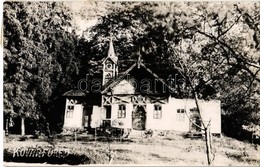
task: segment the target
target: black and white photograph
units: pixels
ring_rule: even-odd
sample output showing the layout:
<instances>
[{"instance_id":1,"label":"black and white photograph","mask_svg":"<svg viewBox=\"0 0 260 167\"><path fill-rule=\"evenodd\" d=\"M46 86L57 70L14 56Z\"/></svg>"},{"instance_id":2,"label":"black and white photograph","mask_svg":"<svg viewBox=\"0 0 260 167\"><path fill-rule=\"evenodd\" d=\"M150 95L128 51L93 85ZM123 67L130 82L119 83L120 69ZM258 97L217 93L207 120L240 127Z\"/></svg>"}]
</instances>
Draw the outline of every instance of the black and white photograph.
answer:
<instances>
[{"instance_id":1,"label":"black and white photograph","mask_svg":"<svg viewBox=\"0 0 260 167\"><path fill-rule=\"evenodd\" d=\"M192 1L108 1L87 0L83 1L3 1L1 41L3 46L2 73L2 105L3 166L93 166L97 165L158 166L260 166L260 1L224 1L220 2Z\"/></svg>"}]
</instances>

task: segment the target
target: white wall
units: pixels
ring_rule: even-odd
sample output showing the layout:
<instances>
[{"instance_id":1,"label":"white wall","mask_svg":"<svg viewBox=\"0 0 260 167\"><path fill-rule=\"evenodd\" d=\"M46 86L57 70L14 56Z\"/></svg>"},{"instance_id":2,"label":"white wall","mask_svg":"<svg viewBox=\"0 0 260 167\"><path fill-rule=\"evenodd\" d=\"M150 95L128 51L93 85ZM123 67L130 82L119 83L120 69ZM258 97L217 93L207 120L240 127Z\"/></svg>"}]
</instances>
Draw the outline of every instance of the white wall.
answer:
<instances>
[{"instance_id":1,"label":"white wall","mask_svg":"<svg viewBox=\"0 0 260 167\"><path fill-rule=\"evenodd\" d=\"M211 120L211 132L214 133L221 133L221 112L220 101L212 101L208 102L203 102L201 103L202 109L202 116L203 120L207 121L206 123Z\"/></svg>"},{"instance_id":2,"label":"white wall","mask_svg":"<svg viewBox=\"0 0 260 167\"><path fill-rule=\"evenodd\" d=\"M66 105L64 117L64 127L67 128L83 128L83 105L81 104L75 104L74 106L74 110L72 116L73 117L67 117L68 101L68 99L66 99Z\"/></svg>"},{"instance_id":3,"label":"white wall","mask_svg":"<svg viewBox=\"0 0 260 167\"><path fill-rule=\"evenodd\" d=\"M162 118L160 119L155 119L153 118L154 110L154 104L147 104L145 109L146 113L146 129L165 130L187 131L189 131L189 121L185 114L185 118L184 122L179 122L176 117L177 113L177 109L184 109L184 101L180 101L179 103L171 104L161 104L162 108ZM132 128L132 118L133 104L129 103L130 104L126 104L126 118L117 118L118 106L118 104L113 104L112 107L111 121L113 122L114 120L118 121L122 121L124 125L123 127L126 128Z\"/></svg>"},{"instance_id":4,"label":"white wall","mask_svg":"<svg viewBox=\"0 0 260 167\"><path fill-rule=\"evenodd\" d=\"M188 114L190 109L196 107L195 100L193 99L183 99L169 98L169 102L165 104L161 104L162 108L162 119L153 119L154 109L154 104L147 104L145 109L146 111L146 129L165 130L172 130L184 132L188 132L190 129L190 121L188 117L185 112L184 122L177 120L177 109L185 109ZM211 133L221 133L221 114L220 101L214 100L210 101L206 101L200 100L199 102L201 109L201 115L205 124L211 119ZM73 116L70 118L67 117L67 111L68 99L66 99L66 106L64 123L64 127L79 128L83 128L83 108L82 104L75 104L74 109ZM126 103L126 118L118 118L118 104L113 104L111 107L111 122L116 121L114 120L123 122L123 128L132 128L132 119L133 103ZM91 117L91 127L93 128L101 125L102 121L100 120L105 119L105 109L97 106L93 106L93 113ZM115 127L119 127L118 125L114 125Z\"/></svg>"},{"instance_id":5,"label":"white wall","mask_svg":"<svg viewBox=\"0 0 260 167\"><path fill-rule=\"evenodd\" d=\"M188 132L189 130L189 120L186 114L184 112L184 120L178 120L177 117L177 110L180 109L186 109L186 101L182 99L174 99L173 101L172 97L170 100L169 98L169 102L167 106L167 111L170 116L167 121L170 122L172 122L172 126L171 129L177 131Z\"/></svg>"},{"instance_id":6,"label":"white wall","mask_svg":"<svg viewBox=\"0 0 260 167\"><path fill-rule=\"evenodd\" d=\"M132 118L133 104L129 103L125 104L126 106L126 117L124 118L118 118L118 108L119 104L113 104L111 110L112 108L111 118L111 122L116 121L118 122L119 121L123 123L123 128L132 128ZM111 125L114 127L118 127L122 128L121 127L117 125L119 124L115 125Z\"/></svg>"},{"instance_id":7,"label":"white wall","mask_svg":"<svg viewBox=\"0 0 260 167\"><path fill-rule=\"evenodd\" d=\"M162 108L162 115L161 119L156 119L152 116L154 116L154 104L147 104L147 109L146 107L147 114L147 118L146 127L147 129L164 130L173 130L174 124L174 114L170 111L169 104L161 104Z\"/></svg>"},{"instance_id":8,"label":"white wall","mask_svg":"<svg viewBox=\"0 0 260 167\"><path fill-rule=\"evenodd\" d=\"M131 83L131 82L128 81L124 79L125 80L120 81L113 89L112 92L113 90L113 94L133 94L135 93L135 89L134 87Z\"/></svg>"},{"instance_id":9,"label":"white wall","mask_svg":"<svg viewBox=\"0 0 260 167\"><path fill-rule=\"evenodd\" d=\"M186 113L184 113L184 119L185 120L181 121L177 119L177 109L185 109L188 114L191 109L196 107L195 100L193 99L180 99L170 98L169 103L165 104L161 104L162 108L162 119L153 119L154 109L154 104L147 104L145 109L146 111L146 129L163 130L171 130L184 132L188 132L190 129L190 121ZM206 124L211 118L211 133L221 133L221 116L220 101L204 101L200 100L199 103L201 107L203 120ZM133 104L129 103L130 104L126 104L126 118L117 118L118 104L113 104L112 106L111 121L117 120L118 121L122 121L124 125L122 126L125 128L132 128L132 118Z\"/></svg>"},{"instance_id":10,"label":"white wall","mask_svg":"<svg viewBox=\"0 0 260 167\"><path fill-rule=\"evenodd\" d=\"M201 116L203 120L204 123L208 123L211 119L211 132L214 133L221 133L221 110L220 101L216 100L207 101L201 100L199 100L199 105L201 108ZM169 101L169 107L171 111L171 112L175 113L175 118L177 115L177 111L178 107L179 109L183 108L186 109L187 113L189 113L190 109L197 107L194 99L180 99L170 98ZM185 115L185 121L181 123L178 123L174 124L174 126L173 130L182 131L189 131L190 122L188 117L189 116Z\"/></svg>"},{"instance_id":11,"label":"white wall","mask_svg":"<svg viewBox=\"0 0 260 167\"><path fill-rule=\"evenodd\" d=\"M97 106L93 106L93 109L91 117L91 126L90 124L91 128L99 127L101 124L101 107Z\"/></svg>"}]
</instances>

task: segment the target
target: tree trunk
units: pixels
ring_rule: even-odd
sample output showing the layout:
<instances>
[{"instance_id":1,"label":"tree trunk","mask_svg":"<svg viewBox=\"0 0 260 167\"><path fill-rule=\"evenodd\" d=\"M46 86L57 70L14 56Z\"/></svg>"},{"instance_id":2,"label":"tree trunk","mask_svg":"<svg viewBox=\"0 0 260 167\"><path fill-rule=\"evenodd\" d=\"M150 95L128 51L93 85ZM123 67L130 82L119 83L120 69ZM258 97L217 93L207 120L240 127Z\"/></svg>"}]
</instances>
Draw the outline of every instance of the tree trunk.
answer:
<instances>
[{"instance_id":1,"label":"tree trunk","mask_svg":"<svg viewBox=\"0 0 260 167\"><path fill-rule=\"evenodd\" d=\"M97 127L95 127L95 145L97 142Z\"/></svg>"},{"instance_id":2,"label":"tree trunk","mask_svg":"<svg viewBox=\"0 0 260 167\"><path fill-rule=\"evenodd\" d=\"M201 119L202 126L204 127L205 133L204 131L205 135L206 148L207 160L208 166L210 166L213 160L212 158L211 160L211 141L210 132L211 134L210 129L210 121L208 125L204 125L206 124L204 123L202 118L201 113L199 106L198 96L196 92L194 92L195 102L196 105L198 109L200 119Z\"/></svg>"},{"instance_id":3,"label":"tree trunk","mask_svg":"<svg viewBox=\"0 0 260 167\"><path fill-rule=\"evenodd\" d=\"M6 121L5 134L5 136L8 136L9 134L9 119L7 117Z\"/></svg>"},{"instance_id":4,"label":"tree trunk","mask_svg":"<svg viewBox=\"0 0 260 167\"><path fill-rule=\"evenodd\" d=\"M23 117L21 117L21 135L24 136L25 136L25 124L24 121L25 123L25 118Z\"/></svg>"},{"instance_id":5,"label":"tree trunk","mask_svg":"<svg viewBox=\"0 0 260 167\"><path fill-rule=\"evenodd\" d=\"M205 130L205 134L206 148L207 160L209 167L211 164L211 159L210 155L211 151L210 142L210 133L209 128L206 128Z\"/></svg>"},{"instance_id":6,"label":"tree trunk","mask_svg":"<svg viewBox=\"0 0 260 167\"><path fill-rule=\"evenodd\" d=\"M122 142L122 127L120 130L120 142Z\"/></svg>"}]
</instances>

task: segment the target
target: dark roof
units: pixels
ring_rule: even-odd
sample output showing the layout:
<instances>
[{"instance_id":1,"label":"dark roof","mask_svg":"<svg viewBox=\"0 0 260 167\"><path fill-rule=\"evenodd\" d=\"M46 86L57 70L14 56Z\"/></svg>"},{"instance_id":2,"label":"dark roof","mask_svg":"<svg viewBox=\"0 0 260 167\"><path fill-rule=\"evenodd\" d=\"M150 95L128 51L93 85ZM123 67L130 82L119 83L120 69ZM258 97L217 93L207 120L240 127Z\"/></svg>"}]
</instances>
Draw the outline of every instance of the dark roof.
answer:
<instances>
[{"instance_id":1,"label":"dark roof","mask_svg":"<svg viewBox=\"0 0 260 167\"><path fill-rule=\"evenodd\" d=\"M140 61L135 62L137 63L131 64L133 65L126 70L126 71L119 75L117 79L113 80L110 81L106 83L103 87L103 91L100 93L105 93L107 91L112 88L125 78L129 73L131 71L136 67L138 68L142 67L143 68L155 78L157 79L166 86L172 91L175 92L175 90L171 87L161 78L156 74L150 70L147 66Z\"/></svg>"},{"instance_id":2,"label":"dark roof","mask_svg":"<svg viewBox=\"0 0 260 167\"><path fill-rule=\"evenodd\" d=\"M79 90L72 90L74 89L70 90L62 95L63 96L78 96L76 97L80 96L84 97L88 94L84 92Z\"/></svg>"},{"instance_id":3,"label":"dark roof","mask_svg":"<svg viewBox=\"0 0 260 167\"><path fill-rule=\"evenodd\" d=\"M118 73L121 74L122 74L127 70L135 63L136 63L136 60L134 59L128 59L126 60L119 60L118 63Z\"/></svg>"},{"instance_id":4,"label":"dark roof","mask_svg":"<svg viewBox=\"0 0 260 167\"><path fill-rule=\"evenodd\" d=\"M118 75L117 79L109 80L103 87L103 91L101 92L108 90L106 88L110 87L111 88L112 87L123 79L124 79L124 78L136 65L136 63L132 64L132 66L122 73Z\"/></svg>"}]
</instances>

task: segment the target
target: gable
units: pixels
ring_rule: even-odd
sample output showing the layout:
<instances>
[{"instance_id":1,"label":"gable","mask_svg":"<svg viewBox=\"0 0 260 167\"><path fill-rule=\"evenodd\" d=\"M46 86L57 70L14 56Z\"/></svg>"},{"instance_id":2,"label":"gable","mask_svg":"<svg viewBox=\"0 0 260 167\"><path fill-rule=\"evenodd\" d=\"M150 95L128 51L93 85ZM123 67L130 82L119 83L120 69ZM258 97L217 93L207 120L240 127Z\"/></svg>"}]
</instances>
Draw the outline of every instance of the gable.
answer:
<instances>
[{"instance_id":1,"label":"gable","mask_svg":"<svg viewBox=\"0 0 260 167\"><path fill-rule=\"evenodd\" d=\"M128 81L125 79L121 81L112 89L113 94L134 94L135 92L135 88L131 82L132 81Z\"/></svg>"},{"instance_id":2,"label":"gable","mask_svg":"<svg viewBox=\"0 0 260 167\"><path fill-rule=\"evenodd\" d=\"M102 63L108 63L108 62L112 63L112 61L115 65L116 63L117 65L118 57L115 56L111 57L113 56L109 56L102 60Z\"/></svg>"},{"instance_id":3,"label":"gable","mask_svg":"<svg viewBox=\"0 0 260 167\"><path fill-rule=\"evenodd\" d=\"M117 85L123 80L127 79L128 80L130 79L135 81L134 85L135 87L135 93L155 94L167 93L175 93L176 91L167 84L167 81L160 78L142 63L138 62L134 64L127 70L115 80L112 81L105 85L104 85L102 93L104 93L112 89Z\"/></svg>"}]
</instances>

